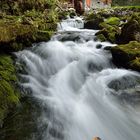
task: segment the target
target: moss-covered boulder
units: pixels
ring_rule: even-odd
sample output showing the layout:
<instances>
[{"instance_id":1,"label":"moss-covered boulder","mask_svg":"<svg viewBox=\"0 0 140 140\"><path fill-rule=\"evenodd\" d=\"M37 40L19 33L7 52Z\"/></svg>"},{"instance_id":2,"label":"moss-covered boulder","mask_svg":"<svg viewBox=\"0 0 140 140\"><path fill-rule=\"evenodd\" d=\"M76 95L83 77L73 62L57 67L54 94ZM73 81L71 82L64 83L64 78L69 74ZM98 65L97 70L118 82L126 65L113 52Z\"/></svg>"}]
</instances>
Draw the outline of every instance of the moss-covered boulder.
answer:
<instances>
[{"instance_id":1,"label":"moss-covered boulder","mask_svg":"<svg viewBox=\"0 0 140 140\"><path fill-rule=\"evenodd\" d=\"M93 29L98 30L102 28L98 25L105 20L102 18L104 17L99 16L101 15L96 14L93 12L91 13L90 14L86 16L85 21L84 28L87 29Z\"/></svg>"},{"instance_id":2,"label":"moss-covered boulder","mask_svg":"<svg viewBox=\"0 0 140 140\"><path fill-rule=\"evenodd\" d=\"M103 20L102 18L97 18L99 19L95 19L87 21L84 25L84 28L87 29L93 29L97 30L101 29L99 25Z\"/></svg>"},{"instance_id":3,"label":"moss-covered boulder","mask_svg":"<svg viewBox=\"0 0 140 140\"><path fill-rule=\"evenodd\" d=\"M95 34L98 38L102 40L101 38L104 36L106 41L109 41L113 43L116 43L116 36L120 34L121 31L120 30L118 26L114 25L110 25L107 23L105 22L107 21L100 23L100 25L99 26L103 29L101 30Z\"/></svg>"},{"instance_id":4,"label":"moss-covered boulder","mask_svg":"<svg viewBox=\"0 0 140 140\"><path fill-rule=\"evenodd\" d=\"M140 43L136 41L132 41L128 44L123 45L119 45L117 46L112 48L111 51L113 59L113 61L117 66L121 66L127 68L129 68L135 70L140 71Z\"/></svg>"},{"instance_id":5,"label":"moss-covered boulder","mask_svg":"<svg viewBox=\"0 0 140 140\"><path fill-rule=\"evenodd\" d=\"M97 34L96 37L102 42L108 41L107 40L107 39L104 34L100 33L101 34Z\"/></svg>"},{"instance_id":6,"label":"moss-covered boulder","mask_svg":"<svg viewBox=\"0 0 140 140\"><path fill-rule=\"evenodd\" d=\"M124 43L125 44L129 42L130 41L136 41L140 42L140 23L139 19L135 19L133 18L129 20L122 28L120 36L119 35L117 39L119 44Z\"/></svg>"},{"instance_id":7,"label":"moss-covered boulder","mask_svg":"<svg viewBox=\"0 0 140 140\"><path fill-rule=\"evenodd\" d=\"M2 124L2 121L3 119L10 110L11 112L11 108L14 106L16 106L19 102L19 94L17 88L17 83L16 72L13 62L12 58L10 56L1 54L0 57L0 124Z\"/></svg>"}]
</instances>

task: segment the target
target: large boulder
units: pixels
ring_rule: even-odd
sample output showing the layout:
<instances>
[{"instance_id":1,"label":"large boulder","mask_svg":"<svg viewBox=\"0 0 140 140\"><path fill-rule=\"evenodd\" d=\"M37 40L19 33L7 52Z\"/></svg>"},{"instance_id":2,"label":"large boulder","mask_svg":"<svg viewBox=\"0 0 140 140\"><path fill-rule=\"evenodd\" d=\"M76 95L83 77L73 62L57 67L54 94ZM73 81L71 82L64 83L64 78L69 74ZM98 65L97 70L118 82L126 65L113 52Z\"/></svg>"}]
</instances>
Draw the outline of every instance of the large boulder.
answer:
<instances>
[{"instance_id":1,"label":"large boulder","mask_svg":"<svg viewBox=\"0 0 140 140\"><path fill-rule=\"evenodd\" d=\"M103 22L103 18L94 18L96 19L92 19L85 22L84 27L84 28L89 29L93 29L98 30L102 28L98 25L102 22Z\"/></svg>"},{"instance_id":2,"label":"large boulder","mask_svg":"<svg viewBox=\"0 0 140 140\"><path fill-rule=\"evenodd\" d=\"M140 71L140 43L136 41L131 41L130 43L123 45L119 45L117 46L112 48L111 51L113 59L113 61L117 66L122 67L123 67L131 69L138 71Z\"/></svg>"},{"instance_id":3,"label":"large boulder","mask_svg":"<svg viewBox=\"0 0 140 140\"><path fill-rule=\"evenodd\" d=\"M94 12L91 12L93 13L89 13L88 15L85 15L85 21L84 28L89 29L93 29L98 30L102 28L98 25L104 21L104 18L100 16L101 15Z\"/></svg>"},{"instance_id":4,"label":"large boulder","mask_svg":"<svg viewBox=\"0 0 140 140\"><path fill-rule=\"evenodd\" d=\"M120 30L118 26L114 25L109 25L111 24L113 24L109 22L109 23L105 21L105 22L100 23L99 26L103 29L101 30L94 35L98 36L96 37L102 41L109 41L113 43L116 43L116 36L120 34L121 31ZM115 22L114 24L116 24Z\"/></svg>"},{"instance_id":5,"label":"large boulder","mask_svg":"<svg viewBox=\"0 0 140 140\"><path fill-rule=\"evenodd\" d=\"M130 41L139 41L140 43L140 24L137 20L133 19L129 21L127 21L129 22L125 24L122 28L122 30L120 36L119 35L117 39L119 44L122 43L126 44L127 43Z\"/></svg>"}]
</instances>

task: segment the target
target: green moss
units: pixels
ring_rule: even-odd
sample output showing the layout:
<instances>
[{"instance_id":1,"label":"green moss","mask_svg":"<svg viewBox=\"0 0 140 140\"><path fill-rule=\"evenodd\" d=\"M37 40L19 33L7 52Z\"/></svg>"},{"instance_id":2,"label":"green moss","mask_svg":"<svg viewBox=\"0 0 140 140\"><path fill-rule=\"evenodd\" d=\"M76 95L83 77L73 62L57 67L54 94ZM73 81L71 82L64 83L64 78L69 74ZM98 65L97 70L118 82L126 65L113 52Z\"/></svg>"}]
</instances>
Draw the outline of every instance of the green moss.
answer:
<instances>
[{"instance_id":1,"label":"green moss","mask_svg":"<svg viewBox=\"0 0 140 140\"><path fill-rule=\"evenodd\" d=\"M57 26L57 15L56 15L52 12L48 14L50 15L46 17L45 14L32 10L33 11L28 11L22 16L4 16L0 21L0 31L1 29L0 36L0 43L2 50L11 51L17 51L22 49L25 47L31 46L33 44L31 43L42 41L48 41L49 38L50 40L50 36L48 36L53 34L47 34L45 39L44 33L47 32L52 32L56 30Z\"/></svg>"},{"instance_id":2,"label":"green moss","mask_svg":"<svg viewBox=\"0 0 140 140\"><path fill-rule=\"evenodd\" d=\"M114 32L112 32L108 34L109 38L109 40L113 43L117 42L116 41L116 33Z\"/></svg>"},{"instance_id":3,"label":"green moss","mask_svg":"<svg viewBox=\"0 0 140 140\"><path fill-rule=\"evenodd\" d=\"M44 9L53 8L56 6L57 5L55 5L57 1L55 0L16 0L12 1L6 0L2 1L4 0L0 0L0 10L1 8L2 12L6 12L8 14L14 14L19 15L24 13L25 11L35 9L37 11L43 11Z\"/></svg>"},{"instance_id":4,"label":"green moss","mask_svg":"<svg viewBox=\"0 0 140 140\"><path fill-rule=\"evenodd\" d=\"M103 29L101 30L100 31L96 33L96 35L103 34L105 36L106 40L107 40L113 43L116 43L116 36L120 34L121 32L118 26L114 25L110 25L105 22L101 22L103 23L100 23L100 27Z\"/></svg>"},{"instance_id":5,"label":"green moss","mask_svg":"<svg viewBox=\"0 0 140 140\"><path fill-rule=\"evenodd\" d=\"M56 10L55 9L56 4L56 0L29 0L23 1L19 0L11 1L7 0L3 1L0 0L1 11L0 16L0 42L1 50L5 52L18 51L24 48L24 47L28 47L32 45L32 43L38 42L41 41L49 41L47 40L51 38L50 37L48 33L45 38L44 32L51 32L56 30L58 20L58 14ZM4 8L3 5L7 5L7 8Z\"/></svg>"},{"instance_id":6,"label":"green moss","mask_svg":"<svg viewBox=\"0 0 140 140\"><path fill-rule=\"evenodd\" d=\"M10 56L6 55L0 55L0 102L1 100L0 105L0 122L2 122L2 120L8 112L10 108L11 108L19 103L19 95L18 91L15 87L17 81L15 68L14 67L13 62Z\"/></svg>"},{"instance_id":7,"label":"green moss","mask_svg":"<svg viewBox=\"0 0 140 140\"><path fill-rule=\"evenodd\" d=\"M97 34L97 38L101 41L104 42L102 41L107 41L106 37L102 34L99 34L98 36Z\"/></svg>"},{"instance_id":8,"label":"green moss","mask_svg":"<svg viewBox=\"0 0 140 140\"><path fill-rule=\"evenodd\" d=\"M85 14L85 20L90 20L94 19L97 15L92 11L92 12L87 13L89 14Z\"/></svg>"},{"instance_id":9,"label":"green moss","mask_svg":"<svg viewBox=\"0 0 140 140\"><path fill-rule=\"evenodd\" d=\"M139 57L135 57L137 58L135 59L130 62L130 66L131 68L136 70L139 71L140 71L140 58Z\"/></svg>"},{"instance_id":10,"label":"green moss","mask_svg":"<svg viewBox=\"0 0 140 140\"><path fill-rule=\"evenodd\" d=\"M134 70L140 71L140 64L139 66L140 62L139 64L140 60L140 43L136 41L131 41L130 43L123 45L118 45L117 47L111 48L111 50L114 61L118 63L118 64L127 68L130 68Z\"/></svg>"},{"instance_id":11,"label":"green moss","mask_svg":"<svg viewBox=\"0 0 140 140\"><path fill-rule=\"evenodd\" d=\"M105 22L106 24L113 25L119 25L120 23L120 19L117 17L112 17L108 18Z\"/></svg>"}]
</instances>

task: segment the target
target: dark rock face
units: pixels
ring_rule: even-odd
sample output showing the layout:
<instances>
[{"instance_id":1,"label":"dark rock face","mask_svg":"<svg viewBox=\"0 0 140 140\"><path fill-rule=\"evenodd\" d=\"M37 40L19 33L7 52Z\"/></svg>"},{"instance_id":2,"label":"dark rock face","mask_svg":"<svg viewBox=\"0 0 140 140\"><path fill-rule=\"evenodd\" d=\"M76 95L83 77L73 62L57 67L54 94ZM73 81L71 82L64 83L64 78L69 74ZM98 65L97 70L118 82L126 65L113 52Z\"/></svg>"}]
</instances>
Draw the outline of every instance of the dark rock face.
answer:
<instances>
[{"instance_id":1,"label":"dark rock face","mask_svg":"<svg viewBox=\"0 0 140 140\"><path fill-rule=\"evenodd\" d=\"M135 41L140 41L140 38L137 36L140 36L140 23L139 25L138 21L134 20L131 20L123 26L122 29L121 35L118 37L118 43L128 43L130 41L137 40Z\"/></svg>"},{"instance_id":2,"label":"dark rock face","mask_svg":"<svg viewBox=\"0 0 140 140\"><path fill-rule=\"evenodd\" d=\"M84 28L89 29L93 29L98 30L102 28L98 25L102 22L103 22L103 18L95 18L97 19L92 19L85 22L84 27Z\"/></svg>"}]
</instances>

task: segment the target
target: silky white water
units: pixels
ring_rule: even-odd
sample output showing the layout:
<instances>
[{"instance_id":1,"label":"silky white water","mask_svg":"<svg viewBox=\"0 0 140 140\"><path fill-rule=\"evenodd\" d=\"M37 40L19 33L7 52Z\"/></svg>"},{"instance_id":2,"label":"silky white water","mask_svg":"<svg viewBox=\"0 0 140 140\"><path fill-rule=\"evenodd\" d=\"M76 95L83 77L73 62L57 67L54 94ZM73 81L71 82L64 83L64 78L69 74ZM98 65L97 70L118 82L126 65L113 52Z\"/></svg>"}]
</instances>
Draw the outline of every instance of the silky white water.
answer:
<instances>
[{"instance_id":1,"label":"silky white water","mask_svg":"<svg viewBox=\"0 0 140 140\"><path fill-rule=\"evenodd\" d=\"M73 18L71 23L66 21L62 22L58 27L58 33L54 36L53 36L51 41L33 46L32 49L19 52L17 55L20 64L24 65L24 69L26 73L20 75L24 79L21 83L22 87L30 90L30 94L38 100L42 108L48 108L43 110L38 123L39 127L47 123L46 129L42 130L42 140L91 140L96 136L100 137L103 140L140 140L140 112L135 98L132 97L129 103L126 98L121 97L122 93L134 94L139 91L139 79L140 75L138 73L122 69L115 68L111 62L111 55L109 51L104 50L104 46L114 46L107 42L94 41L95 37L94 35L96 31L76 28L76 26L81 28L82 19L78 23ZM116 86L123 89L117 90L108 86L114 79L119 81ZM97 50L96 46L98 44L102 44L102 48ZM74 35L80 38L76 39L69 39ZM62 39L67 36L66 42ZM36 140L36 136L32 138ZM124 78L123 82L120 81Z\"/></svg>"}]
</instances>

